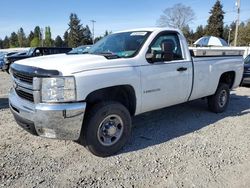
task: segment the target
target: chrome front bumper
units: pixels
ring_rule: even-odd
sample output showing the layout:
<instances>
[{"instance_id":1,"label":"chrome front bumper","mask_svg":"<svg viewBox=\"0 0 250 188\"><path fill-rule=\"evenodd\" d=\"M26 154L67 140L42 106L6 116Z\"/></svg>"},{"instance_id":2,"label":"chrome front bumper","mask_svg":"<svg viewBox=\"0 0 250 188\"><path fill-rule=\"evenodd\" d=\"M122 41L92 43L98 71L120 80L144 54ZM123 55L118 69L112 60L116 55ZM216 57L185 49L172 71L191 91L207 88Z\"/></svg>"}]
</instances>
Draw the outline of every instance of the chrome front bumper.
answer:
<instances>
[{"instance_id":1,"label":"chrome front bumper","mask_svg":"<svg viewBox=\"0 0 250 188\"><path fill-rule=\"evenodd\" d=\"M42 104L44 103L35 104L28 101L24 100L17 96L16 92L12 88L9 95L9 105L12 112L18 124L31 133L35 135L42 136L42 137L59 139L68 140L77 140L80 136L82 125L86 107L86 103L76 103L54 104Z\"/></svg>"}]
</instances>

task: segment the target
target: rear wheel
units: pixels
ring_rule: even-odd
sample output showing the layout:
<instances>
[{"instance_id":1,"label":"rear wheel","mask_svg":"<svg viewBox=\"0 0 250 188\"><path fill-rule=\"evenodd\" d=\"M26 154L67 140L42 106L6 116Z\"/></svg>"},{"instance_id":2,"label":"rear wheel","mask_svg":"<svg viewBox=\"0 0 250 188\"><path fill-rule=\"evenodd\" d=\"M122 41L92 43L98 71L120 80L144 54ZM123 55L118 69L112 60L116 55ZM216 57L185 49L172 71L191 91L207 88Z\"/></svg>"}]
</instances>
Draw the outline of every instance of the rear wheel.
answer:
<instances>
[{"instance_id":1,"label":"rear wheel","mask_svg":"<svg viewBox=\"0 0 250 188\"><path fill-rule=\"evenodd\" d=\"M130 135L131 131L131 119L130 114L126 108L122 104L115 102L103 102L105 103L100 103L90 108L86 115L86 120L84 123L80 139L80 143L87 147L89 151L93 153L94 155L104 157L112 155L119 151L123 147L127 141Z\"/></svg>"},{"instance_id":2,"label":"rear wheel","mask_svg":"<svg viewBox=\"0 0 250 188\"><path fill-rule=\"evenodd\" d=\"M209 97L208 98L208 106L211 111L217 113L221 113L225 111L227 107L229 102L230 96L229 86L228 85L224 83L220 83L217 89L215 94Z\"/></svg>"}]
</instances>

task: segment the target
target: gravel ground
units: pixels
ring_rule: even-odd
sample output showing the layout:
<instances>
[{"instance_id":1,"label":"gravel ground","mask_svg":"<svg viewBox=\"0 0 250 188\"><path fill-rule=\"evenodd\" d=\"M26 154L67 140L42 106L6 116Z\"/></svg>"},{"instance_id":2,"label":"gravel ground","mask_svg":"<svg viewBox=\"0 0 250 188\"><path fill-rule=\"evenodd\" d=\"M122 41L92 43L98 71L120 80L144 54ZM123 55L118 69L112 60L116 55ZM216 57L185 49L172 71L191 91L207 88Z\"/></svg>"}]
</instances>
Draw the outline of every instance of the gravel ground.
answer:
<instances>
[{"instance_id":1,"label":"gravel ground","mask_svg":"<svg viewBox=\"0 0 250 188\"><path fill-rule=\"evenodd\" d=\"M77 143L45 139L33 136L18 127L13 118L8 107L7 95L10 85L10 80L7 74L0 72L0 187L99 187L214 187L250 187L250 88L241 87L232 92L231 102L227 111L222 114L215 114L207 111L206 101L199 100L142 115L133 119L133 134L127 146L115 156L107 158L99 158L94 156Z\"/></svg>"}]
</instances>

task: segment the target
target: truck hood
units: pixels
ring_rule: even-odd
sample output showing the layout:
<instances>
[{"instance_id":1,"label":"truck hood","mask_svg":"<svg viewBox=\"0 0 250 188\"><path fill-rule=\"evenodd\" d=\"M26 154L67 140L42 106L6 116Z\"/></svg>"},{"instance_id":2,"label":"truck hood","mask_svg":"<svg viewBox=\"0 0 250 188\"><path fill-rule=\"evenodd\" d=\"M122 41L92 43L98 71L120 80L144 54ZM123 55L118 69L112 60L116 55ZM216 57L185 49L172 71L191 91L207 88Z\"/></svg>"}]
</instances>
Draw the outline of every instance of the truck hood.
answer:
<instances>
[{"instance_id":1,"label":"truck hood","mask_svg":"<svg viewBox=\"0 0 250 188\"><path fill-rule=\"evenodd\" d=\"M44 69L49 70L57 70L63 74L64 75L71 75L71 74L83 71L106 68L117 67L129 66L126 59L123 58L119 59L112 59L110 60L101 55L85 54L79 55L75 55L60 54L56 55L52 55L40 57L31 58L18 61L15 62L16 64L30 66Z\"/></svg>"}]
</instances>

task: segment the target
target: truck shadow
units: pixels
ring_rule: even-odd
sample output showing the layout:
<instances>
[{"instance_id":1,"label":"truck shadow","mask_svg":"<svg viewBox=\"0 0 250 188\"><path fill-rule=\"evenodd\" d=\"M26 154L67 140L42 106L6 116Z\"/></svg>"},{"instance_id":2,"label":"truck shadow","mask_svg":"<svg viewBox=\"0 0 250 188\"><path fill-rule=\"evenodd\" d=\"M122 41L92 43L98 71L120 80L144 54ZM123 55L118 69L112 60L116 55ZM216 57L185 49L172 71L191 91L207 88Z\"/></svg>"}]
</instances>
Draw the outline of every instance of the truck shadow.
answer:
<instances>
[{"instance_id":1,"label":"truck shadow","mask_svg":"<svg viewBox=\"0 0 250 188\"><path fill-rule=\"evenodd\" d=\"M120 153L125 153L139 150L143 149L160 144L181 136L197 131L218 121L228 117L232 117L241 116L250 113L250 96L238 96L232 93L230 103L228 107L227 111L221 114L216 114L208 111L207 104L207 100L198 100L175 106L140 115L134 118L133 121L132 137L130 141Z\"/></svg>"},{"instance_id":2,"label":"truck shadow","mask_svg":"<svg viewBox=\"0 0 250 188\"><path fill-rule=\"evenodd\" d=\"M9 108L9 105L8 98L0 98L0 111L1 109L5 109Z\"/></svg>"}]
</instances>

